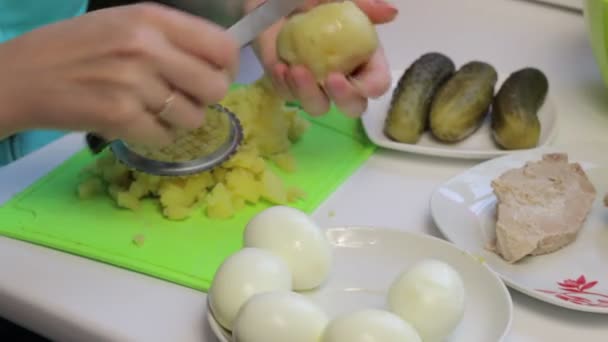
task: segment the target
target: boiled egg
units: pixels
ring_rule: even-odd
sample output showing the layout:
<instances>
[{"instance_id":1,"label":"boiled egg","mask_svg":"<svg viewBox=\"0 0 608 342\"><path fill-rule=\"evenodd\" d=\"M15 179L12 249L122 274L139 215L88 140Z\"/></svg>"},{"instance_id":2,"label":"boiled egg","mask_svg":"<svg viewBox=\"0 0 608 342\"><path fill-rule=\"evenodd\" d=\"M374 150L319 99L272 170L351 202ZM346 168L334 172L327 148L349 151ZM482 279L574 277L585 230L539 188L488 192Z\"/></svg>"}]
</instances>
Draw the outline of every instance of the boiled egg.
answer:
<instances>
[{"instance_id":1,"label":"boiled egg","mask_svg":"<svg viewBox=\"0 0 608 342\"><path fill-rule=\"evenodd\" d=\"M271 251L285 260L288 265L293 277L293 290L298 291L309 290L319 287L326 279L330 271L332 258L331 246L322 229L305 213L297 209L285 206L274 206L259 213L247 224L244 234L244 245L248 247L262 248Z\"/></svg>"},{"instance_id":2,"label":"boiled egg","mask_svg":"<svg viewBox=\"0 0 608 342\"><path fill-rule=\"evenodd\" d=\"M452 333L460 322L464 314L465 296L465 289L463 281L458 272L448 264L438 260L429 259L420 261L404 272L396 279L389 289L388 302L390 310L412 325L418 332L424 341L438 341L442 340Z\"/></svg>"},{"instance_id":3,"label":"boiled egg","mask_svg":"<svg viewBox=\"0 0 608 342\"><path fill-rule=\"evenodd\" d=\"M302 295L291 291L278 291L256 295L251 298L240 310L234 324L233 337L233 342L314 342L319 341L329 321L328 317L322 309L310 300Z\"/></svg>"},{"instance_id":4,"label":"boiled egg","mask_svg":"<svg viewBox=\"0 0 608 342\"><path fill-rule=\"evenodd\" d=\"M322 338L322 342L421 342L421 338L415 329L409 324L396 315L387 311L374 309L365 309L342 315L331 321L327 327Z\"/></svg>"},{"instance_id":5,"label":"boiled egg","mask_svg":"<svg viewBox=\"0 0 608 342\"><path fill-rule=\"evenodd\" d=\"M209 304L214 317L224 328L231 330L234 319L242 305L252 296L260 293L281 290L290 291L292 286L292 278L287 265L281 258L268 251L254 248L244 248L226 259L217 271L209 291Z\"/></svg>"}]
</instances>

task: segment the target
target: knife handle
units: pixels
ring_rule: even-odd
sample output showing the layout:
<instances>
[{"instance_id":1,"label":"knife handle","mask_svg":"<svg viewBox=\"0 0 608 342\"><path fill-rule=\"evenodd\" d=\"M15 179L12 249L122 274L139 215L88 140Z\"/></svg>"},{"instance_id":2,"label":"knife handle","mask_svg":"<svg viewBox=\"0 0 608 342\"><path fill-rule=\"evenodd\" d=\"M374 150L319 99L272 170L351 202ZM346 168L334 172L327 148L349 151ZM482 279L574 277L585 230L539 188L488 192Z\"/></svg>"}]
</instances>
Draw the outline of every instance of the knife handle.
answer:
<instances>
[{"instance_id":1,"label":"knife handle","mask_svg":"<svg viewBox=\"0 0 608 342\"><path fill-rule=\"evenodd\" d=\"M87 133L85 137L86 143L88 148L92 153L96 155L102 152L111 142L107 140L99 135L94 133Z\"/></svg>"}]
</instances>

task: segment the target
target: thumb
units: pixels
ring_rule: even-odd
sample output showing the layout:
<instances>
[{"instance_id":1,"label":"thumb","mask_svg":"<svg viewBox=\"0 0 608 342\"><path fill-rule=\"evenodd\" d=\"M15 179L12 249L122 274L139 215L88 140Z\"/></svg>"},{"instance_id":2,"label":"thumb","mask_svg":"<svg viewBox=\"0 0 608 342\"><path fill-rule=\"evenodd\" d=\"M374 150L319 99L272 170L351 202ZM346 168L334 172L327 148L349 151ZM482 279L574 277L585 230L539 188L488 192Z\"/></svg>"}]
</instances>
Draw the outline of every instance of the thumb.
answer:
<instances>
[{"instance_id":1,"label":"thumb","mask_svg":"<svg viewBox=\"0 0 608 342\"><path fill-rule=\"evenodd\" d=\"M370 19L374 24L383 24L388 23L394 20L398 14L399 10L392 4L386 0L352 0L363 12L365 12Z\"/></svg>"}]
</instances>

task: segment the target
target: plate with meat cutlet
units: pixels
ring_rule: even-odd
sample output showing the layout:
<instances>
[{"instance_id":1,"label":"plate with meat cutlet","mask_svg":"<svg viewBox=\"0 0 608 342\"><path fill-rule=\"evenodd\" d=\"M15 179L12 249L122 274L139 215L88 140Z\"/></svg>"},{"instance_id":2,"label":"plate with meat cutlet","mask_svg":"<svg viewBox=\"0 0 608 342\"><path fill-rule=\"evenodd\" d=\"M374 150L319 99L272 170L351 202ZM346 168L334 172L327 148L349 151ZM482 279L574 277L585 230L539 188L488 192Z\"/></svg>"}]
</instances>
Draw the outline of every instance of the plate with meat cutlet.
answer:
<instances>
[{"instance_id":1,"label":"plate with meat cutlet","mask_svg":"<svg viewBox=\"0 0 608 342\"><path fill-rule=\"evenodd\" d=\"M555 147L516 153L484 162L447 181L435 190L430 201L431 214L437 227L447 239L459 247L477 256L500 276L507 285L523 293L548 303L574 310L596 313L608 314L608 211L606 194L608 190L608 154L594 146L573 146L563 149Z\"/></svg>"}]
</instances>

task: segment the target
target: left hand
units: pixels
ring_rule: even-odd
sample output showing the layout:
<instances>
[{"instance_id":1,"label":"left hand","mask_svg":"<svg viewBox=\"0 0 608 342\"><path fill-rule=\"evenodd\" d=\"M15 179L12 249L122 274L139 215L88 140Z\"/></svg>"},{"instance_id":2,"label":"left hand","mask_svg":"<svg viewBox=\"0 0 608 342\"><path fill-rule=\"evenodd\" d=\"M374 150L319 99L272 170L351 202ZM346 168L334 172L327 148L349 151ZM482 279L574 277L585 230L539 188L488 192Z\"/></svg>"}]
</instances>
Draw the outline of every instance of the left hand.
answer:
<instances>
[{"instance_id":1,"label":"left hand","mask_svg":"<svg viewBox=\"0 0 608 342\"><path fill-rule=\"evenodd\" d=\"M346 75L339 73L330 73L324 83L324 89L317 83L311 71L302 66L289 66L281 62L276 51L276 40L285 20L285 18L264 32L254 43L254 49L266 72L272 80L275 87L281 96L287 100L299 100L305 111L312 115L323 115L329 111L331 102L335 103L342 112L351 117L359 117L367 108L368 99L380 97L390 88L391 78L388 64L382 47L380 46L368 62L351 75ZM397 8L384 0L353 0L368 16L374 24L381 24L388 23L394 20L398 13ZM322 0L308 0L302 10L306 10L326 1ZM251 0L249 4L251 9L265 0Z\"/></svg>"}]
</instances>

